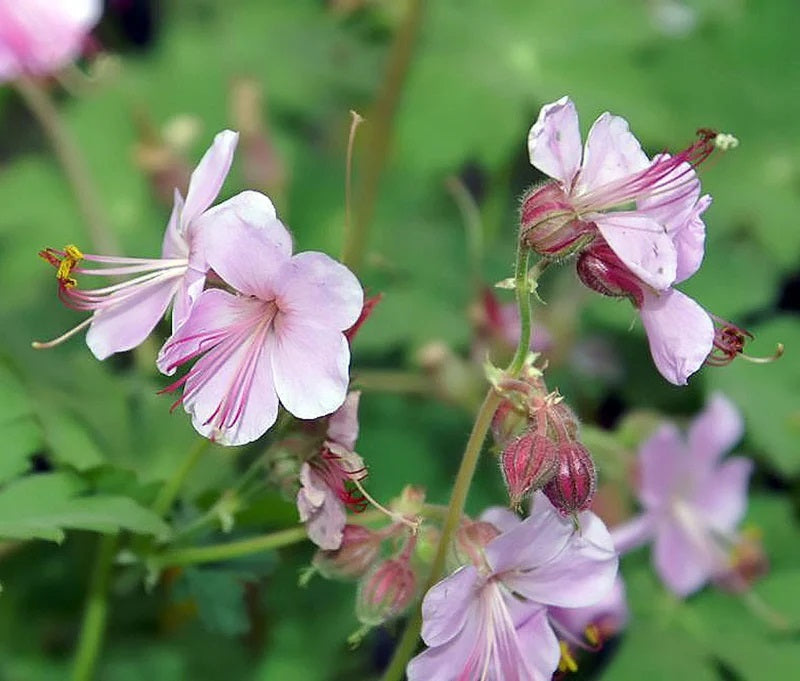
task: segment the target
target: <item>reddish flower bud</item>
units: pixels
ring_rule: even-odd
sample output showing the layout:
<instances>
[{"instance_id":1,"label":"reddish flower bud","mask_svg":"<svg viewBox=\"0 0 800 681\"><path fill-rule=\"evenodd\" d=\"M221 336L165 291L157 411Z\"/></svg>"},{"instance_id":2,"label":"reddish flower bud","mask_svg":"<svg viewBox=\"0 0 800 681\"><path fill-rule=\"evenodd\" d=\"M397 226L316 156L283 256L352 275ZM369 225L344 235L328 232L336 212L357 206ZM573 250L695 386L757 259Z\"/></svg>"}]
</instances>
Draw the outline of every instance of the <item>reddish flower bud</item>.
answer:
<instances>
[{"instance_id":1,"label":"reddish flower bud","mask_svg":"<svg viewBox=\"0 0 800 681\"><path fill-rule=\"evenodd\" d=\"M380 553L382 539L381 535L364 527L356 525L345 525L340 548L333 551L320 550L316 553L312 562L322 576L331 579L356 579L364 575L376 560Z\"/></svg>"},{"instance_id":2,"label":"reddish flower bud","mask_svg":"<svg viewBox=\"0 0 800 681\"><path fill-rule=\"evenodd\" d=\"M387 560L379 564L360 581L356 603L356 615L363 624L370 626L377 626L403 613L413 603L416 593L416 576L406 557L400 557Z\"/></svg>"},{"instance_id":3,"label":"reddish flower bud","mask_svg":"<svg viewBox=\"0 0 800 681\"><path fill-rule=\"evenodd\" d=\"M488 522L467 520L461 523L455 533L448 559L449 566L454 570L463 565L473 565L479 568L486 566L483 548L501 532L492 524Z\"/></svg>"},{"instance_id":4,"label":"reddish flower bud","mask_svg":"<svg viewBox=\"0 0 800 681\"><path fill-rule=\"evenodd\" d=\"M577 273L582 282L590 289L603 295L611 297L628 297L638 309L643 304L644 296L642 289L642 283L619 258L603 239L598 238L579 255L577 263Z\"/></svg>"},{"instance_id":5,"label":"reddish flower bud","mask_svg":"<svg viewBox=\"0 0 800 681\"><path fill-rule=\"evenodd\" d=\"M588 508L596 488L596 473L594 463L588 450L581 444L577 442L561 442L557 450L558 463L556 473L544 487L543 491L554 506L564 515L568 515L582 511Z\"/></svg>"},{"instance_id":6,"label":"reddish flower bud","mask_svg":"<svg viewBox=\"0 0 800 681\"><path fill-rule=\"evenodd\" d=\"M528 426L528 415L525 411L518 409L510 400L503 400L495 412L491 424L491 428L494 440L498 447L504 447L513 439L520 436Z\"/></svg>"},{"instance_id":7,"label":"reddish flower bud","mask_svg":"<svg viewBox=\"0 0 800 681\"><path fill-rule=\"evenodd\" d=\"M519 505L525 496L531 492L544 486L556 474L558 463L558 456L555 445L551 440L537 432L529 431L510 442L501 453L501 470L508 489L511 505L515 507Z\"/></svg>"},{"instance_id":8,"label":"reddish flower bud","mask_svg":"<svg viewBox=\"0 0 800 681\"><path fill-rule=\"evenodd\" d=\"M567 196L558 183L548 183L540 187L529 190L523 197L520 216L521 230L521 239L524 245L540 255L550 258L564 258L580 250L593 240L597 232L593 224L579 219Z\"/></svg>"}]
</instances>

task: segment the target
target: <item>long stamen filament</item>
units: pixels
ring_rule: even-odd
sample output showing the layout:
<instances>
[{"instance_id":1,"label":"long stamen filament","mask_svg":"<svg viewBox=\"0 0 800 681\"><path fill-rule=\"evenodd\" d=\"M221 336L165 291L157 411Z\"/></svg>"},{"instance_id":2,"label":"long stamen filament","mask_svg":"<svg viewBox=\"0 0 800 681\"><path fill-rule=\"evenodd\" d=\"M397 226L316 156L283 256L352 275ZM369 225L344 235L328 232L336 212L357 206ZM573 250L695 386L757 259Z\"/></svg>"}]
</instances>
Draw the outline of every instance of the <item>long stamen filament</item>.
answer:
<instances>
[{"instance_id":1,"label":"long stamen filament","mask_svg":"<svg viewBox=\"0 0 800 681\"><path fill-rule=\"evenodd\" d=\"M31 344L34 349L50 349L62 343L78 333L89 325L94 320L91 316L60 336L52 340L43 342L41 341L33 341Z\"/></svg>"}]
</instances>

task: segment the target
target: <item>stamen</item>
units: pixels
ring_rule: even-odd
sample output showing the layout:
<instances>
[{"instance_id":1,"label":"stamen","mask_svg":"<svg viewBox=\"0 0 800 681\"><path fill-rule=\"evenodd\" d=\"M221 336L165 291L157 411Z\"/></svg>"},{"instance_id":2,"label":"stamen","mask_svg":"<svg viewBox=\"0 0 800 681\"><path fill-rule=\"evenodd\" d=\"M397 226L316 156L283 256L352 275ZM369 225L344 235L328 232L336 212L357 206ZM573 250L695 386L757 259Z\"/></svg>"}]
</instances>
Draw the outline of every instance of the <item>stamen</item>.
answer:
<instances>
[{"instance_id":1,"label":"stamen","mask_svg":"<svg viewBox=\"0 0 800 681\"><path fill-rule=\"evenodd\" d=\"M67 340L88 326L93 321L93 316L90 316L75 327L58 337L50 341L45 342L33 341L31 345L35 349L49 349L58 345Z\"/></svg>"},{"instance_id":2,"label":"stamen","mask_svg":"<svg viewBox=\"0 0 800 681\"><path fill-rule=\"evenodd\" d=\"M393 520L393 522L405 525L410 529L413 535L417 534L421 521L419 517L411 520L402 515L390 510L381 504L370 495L358 479L352 479L351 481L353 484L370 504Z\"/></svg>"},{"instance_id":3,"label":"stamen","mask_svg":"<svg viewBox=\"0 0 800 681\"><path fill-rule=\"evenodd\" d=\"M566 641L560 640L559 644L561 655L558 666L558 670L561 672L577 672L578 666Z\"/></svg>"}]
</instances>

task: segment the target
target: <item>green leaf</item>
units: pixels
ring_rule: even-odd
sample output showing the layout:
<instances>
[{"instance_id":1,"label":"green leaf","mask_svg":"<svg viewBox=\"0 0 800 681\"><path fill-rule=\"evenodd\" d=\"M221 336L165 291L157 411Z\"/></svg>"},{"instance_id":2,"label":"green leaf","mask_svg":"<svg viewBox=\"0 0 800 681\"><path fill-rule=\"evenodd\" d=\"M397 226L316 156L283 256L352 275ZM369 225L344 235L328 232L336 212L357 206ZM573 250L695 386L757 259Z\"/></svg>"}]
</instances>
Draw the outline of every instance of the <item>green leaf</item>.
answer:
<instances>
[{"instance_id":1,"label":"green leaf","mask_svg":"<svg viewBox=\"0 0 800 681\"><path fill-rule=\"evenodd\" d=\"M169 529L157 515L126 497L105 495L91 496L82 495L85 486L75 477L64 473L52 473L28 476L10 483L0 490L0 537L16 539L37 538L60 542L64 539L64 528L92 530L103 533L114 533L122 529L144 534L165 535Z\"/></svg>"},{"instance_id":2,"label":"green leaf","mask_svg":"<svg viewBox=\"0 0 800 681\"><path fill-rule=\"evenodd\" d=\"M200 620L209 631L216 632L226 636L234 636L248 632L250 625L245 605L242 575L232 570L206 568L189 568L184 571L182 586L176 593L179 597L192 599L196 604Z\"/></svg>"}]
</instances>

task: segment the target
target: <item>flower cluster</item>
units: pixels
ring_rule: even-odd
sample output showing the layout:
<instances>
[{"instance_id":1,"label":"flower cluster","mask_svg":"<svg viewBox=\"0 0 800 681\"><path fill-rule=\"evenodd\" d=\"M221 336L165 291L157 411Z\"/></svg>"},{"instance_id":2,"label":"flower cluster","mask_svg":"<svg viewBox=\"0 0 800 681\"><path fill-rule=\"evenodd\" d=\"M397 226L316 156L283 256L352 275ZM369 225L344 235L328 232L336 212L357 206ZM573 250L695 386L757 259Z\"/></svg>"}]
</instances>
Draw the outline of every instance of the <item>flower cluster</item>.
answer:
<instances>
[{"instance_id":1,"label":"flower cluster","mask_svg":"<svg viewBox=\"0 0 800 681\"><path fill-rule=\"evenodd\" d=\"M733 146L732 137L701 129L697 142L675 155L662 153L649 160L623 118L605 112L594 123L582 149L577 112L573 102L565 97L543 107L529 134L528 147L532 165L554 180L529 191L523 199L521 211L521 238L528 247L546 258L557 259L576 254L578 276L587 287L604 295L629 298L641 316L656 367L669 382L681 385L713 354L711 363L729 362L741 351L747 333L710 314L694 301L673 287L696 273L704 256L705 227L701 217L712 201L710 196L702 195L695 168L716 149Z\"/></svg>"},{"instance_id":2,"label":"flower cluster","mask_svg":"<svg viewBox=\"0 0 800 681\"><path fill-rule=\"evenodd\" d=\"M715 394L704 411L691 423L685 440L674 424L664 424L640 447L639 456L637 496L643 508L640 515L613 529L612 534L616 548L624 553L648 541L654 541L653 558L655 569L667 587L678 596L686 596L699 589L711 579L723 582L736 590L744 588L753 570L751 550L745 553L737 550L748 542L735 531L746 510L748 484L752 466L751 461L743 457L720 458L742 437L743 419L732 403L720 394ZM748 557L747 566L739 560Z\"/></svg>"},{"instance_id":3,"label":"flower cluster","mask_svg":"<svg viewBox=\"0 0 800 681\"><path fill-rule=\"evenodd\" d=\"M184 391L176 404L183 404L199 433L225 445L239 445L255 440L275 423L279 404L299 418L312 419L331 413L344 403L349 381L349 343L344 334L360 317L364 292L353 273L323 253L308 252L292 255L292 240L267 196L247 190L212 208L231 164L238 137L233 131L219 133L193 173L185 201L176 190L174 206L163 241L161 259L144 259L85 254L73 246L42 251L41 255L56 267L60 297L67 306L93 314L57 342L88 326L87 344L98 359L136 347L149 335L171 304L173 333L161 349L156 364L168 376L185 363L195 362L186 374L166 388L165 392ZM102 288L81 289L76 276L130 277Z\"/></svg>"},{"instance_id":4,"label":"flower cluster","mask_svg":"<svg viewBox=\"0 0 800 681\"><path fill-rule=\"evenodd\" d=\"M535 496L531 515L522 521L506 510L496 509L484 515L483 520L495 526L496 533L475 556L475 561L461 567L428 591L422 603L423 624L422 637L429 648L409 662L407 673L410 681L485 679L489 681L537 681L550 678L558 666L563 652L556 631L567 631L558 624L559 612L550 609L584 608L598 603L611 592L617 572L617 556L607 530L597 516L588 512L579 515L579 528L561 516L542 494Z\"/></svg>"}]
</instances>

